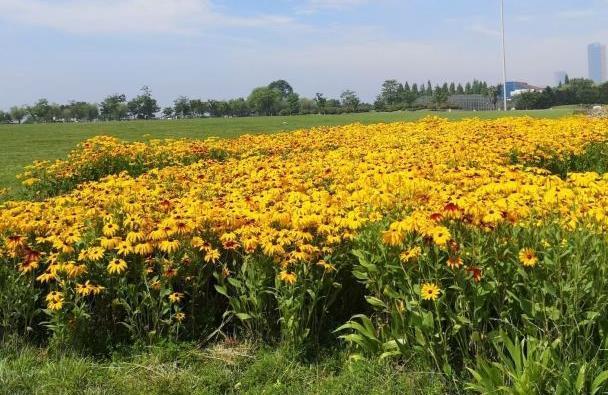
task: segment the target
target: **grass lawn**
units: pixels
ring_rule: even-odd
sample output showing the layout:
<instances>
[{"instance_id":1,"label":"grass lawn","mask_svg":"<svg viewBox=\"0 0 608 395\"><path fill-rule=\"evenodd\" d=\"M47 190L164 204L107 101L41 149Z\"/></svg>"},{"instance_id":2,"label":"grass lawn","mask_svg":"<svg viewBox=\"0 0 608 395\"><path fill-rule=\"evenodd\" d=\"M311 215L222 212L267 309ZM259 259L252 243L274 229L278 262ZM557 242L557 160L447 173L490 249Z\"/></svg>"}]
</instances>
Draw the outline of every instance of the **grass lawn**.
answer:
<instances>
[{"instance_id":1,"label":"grass lawn","mask_svg":"<svg viewBox=\"0 0 608 395\"><path fill-rule=\"evenodd\" d=\"M442 112L418 111L414 112L371 113L332 115L313 115L278 117L219 118L203 119L111 122L54 124L0 125L0 188L6 187L13 188L19 185L14 176L21 172L22 168L34 160L58 159L63 157L78 143L90 137L98 135L109 135L128 140L145 140L150 136L156 138L177 138L181 137L202 138L211 136L224 137L234 137L247 133L261 133L323 126L338 125L356 122L367 123L406 121L416 120L429 115L437 115L451 119L460 119L468 117L493 118L503 116L504 112L474 112L464 111ZM573 109L566 109L508 112L510 116L528 116L554 118L571 114Z\"/></svg>"},{"instance_id":2,"label":"grass lawn","mask_svg":"<svg viewBox=\"0 0 608 395\"><path fill-rule=\"evenodd\" d=\"M107 359L96 359L69 354L50 355L48 350L8 342L0 345L0 394L139 394L357 394L439 394L447 392L438 375L411 364L405 367L378 361L348 362L343 353L331 353L314 362L300 362L283 350L255 350L249 345L229 346L217 345L207 349L201 349L191 345L174 345L156 346L136 351L128 349Z\"/></svg>"}]
</instances>

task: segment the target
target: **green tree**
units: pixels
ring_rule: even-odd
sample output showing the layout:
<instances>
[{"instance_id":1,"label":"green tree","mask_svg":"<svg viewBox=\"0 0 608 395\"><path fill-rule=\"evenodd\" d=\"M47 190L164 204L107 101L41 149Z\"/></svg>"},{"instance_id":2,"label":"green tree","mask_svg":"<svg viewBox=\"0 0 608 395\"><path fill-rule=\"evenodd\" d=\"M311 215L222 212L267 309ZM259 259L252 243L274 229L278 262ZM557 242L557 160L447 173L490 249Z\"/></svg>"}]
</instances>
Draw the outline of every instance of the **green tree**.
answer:
<instances>
[{"instance_id":1,"label":"green tree","mask_svg":"<svg viewBox=\"0 0 608 395\"><path fill-rule=\"evenodd\" d=\"M281 96L279 90L267 87L259 87L254 89L248 97L248 101L251 107L260 115L272 115L276 114L278 109Z\"/></svg>"},{"instance_id":2,"label":"green tree","mask_svg":"<svg viewBox=\"0 0 608 395\"><path fill-rule=\"evenodd\" d=\"M209 107L209 103L203 101L199 99L191 99L189 102L189 107L187 115L189 116L191 115L195 117L203 117L206 113L210 112ZM177 106L176 108L176 114L177 112ZM187 107L183 110L187 109Z\"/></svg>"},{"instance_id":3,"label":"green tree","mask_svg":"<svg viewBox=\"0 0 608 395\"><path fill-rule=\"evenodd\" d=\"M100 107L100 114L104 120L118 120L122 119L126 116L127 112L127 108L125 104L126 100L126 96L123 94L115 94L108 96L101 102Z\"/></svg>"},{"instance_id":4,"label":"green tree","mask_svg":"<svg viewBox=\"0 0 608 395\"><path fill-rule=\"evenodd\" d=\"M296 93L292 93L287 96L287 107L290 115L298 114L300 111L300 106L299 95Z\"/></svg>"},{"instance_id":5,"label":"green tree","mask_svg":"<svg viewBox=\"0 0 608 395\"><path fill-rule=\"evenodd\" d=\"M316 103L318 110L320 114L325 114L326 112L326 108L327 100L322 93L317 92L314 100Z\"/></svg>"},{"instance_id":6,"label":"green tree","mask_svg":"<svg viewBox=\"0 0 608 395\"><path fill-rule=\"evenodd\" d=\"M169 107L165 107L162 109L162 113L165 118L169 118L173 117L174 113L174 111L173 107L167 106Z\"/></svg>"},{"instance_id":7,"label":"green tree","mask_svg":"<svg viewBox=\"0 0 608 395\"><path fill-rule=\"evenodd\" d=\"M188 117L192 115L192 111L191 102L189 98L185 96L180 96L174 100L174 112L177 117L180 118Z\"/></svg>"},{"instance_id":8,"label":"green tree","mask_svg":"<svg viewBox=\"0 0 608 395\"><path fill-rule=\"evenodd\" d=\"M0 110L0 123L6 123L11 121L11 117L10 113L6 112Z\"/></svg>"},{"instance_id":9,"label":"green tree","mask_svg":"<svg viewBox=\"0 0 608 395\"><path fill-rule=\"evenodd\" d=\"M312 99L301 97L299 101L300 101L299 105L300 109L300 114L306 115L309 114L315 114L319 113L319 111L317 101Z\"/></svg>"},{"instance_id":10,"label":"green tree","mask_svg":"<svg viewBox=\"0 0 608 395\"><path fill-rule=\"evenodd\" d=\"M272 89L276 89L279 93L282 99L286 99L289 95L294 93L294 91L291 85L286 81L281 79L282 80L278 80L271 82L268 86L268 88Z\"/></svg>"},{"instance_id":11,"label":"green tree","mask_svg":"<svg viewBox=\"0 0 608 395\"><path fill-rule=\"evenodd\" d=\"M37 101L33 106L29 107L29 113L35 121L40 122L48 122L52 120L53 115L51 106L46 98L42 98Z\"/></svg>"},{"instance_id":12,"label":"green tree","mask_svg":"<svg viewBox=\"0 0 608 395\"><path fill-rule=\"evenodd\" d=\"M27 110L23 107L18 106L15 106L11 107L10 112L11 118L21 124L23 120L27 114Z\"/></svg>"},{"instance_id":13,"label":"green tree","mask_svg":"<svg viewBox=\"0 0 608 395\"><path fill-rule=\"evenodd\" d=\"M432 99L433 104L434 104L436 109L443 108L446 104L448 100L448 96L449 96L447 91L439 87L436 87L433 94Z\"/></svg>"},{"instance_id":14,"label":"green tree","mask_svg":"<svg viewBox=\"0 0 608 395\"><path fill-rule=\"evenodd\" d=\"M355 91L349 90L345 90L340 96L342 106L346 112L357 112L360 102L360 100Z\"/></svg>"},{"instance_id":15,"label":"green tree","mask_svg":"<svg viewBox=\"0 0 608 395\"><path fill-rule=\"evenodd\" d=\"M486 89L486 95L491 103L494 109L496 110L497 108L498 99L501 91L502 91L502 87L500 86L491 86Z\"/></svg>"},{"instance_id":16,"label":"green tree","mask_svg":"<svg viewBox=\"0 0 608 395\"><path fill-rule=\"evenodd\" d=\"M382 85L380 96L380 100L381 100L386 104L390 106L396 105L401 102L401 96L404 89L401 83L396 80L392 79L393 80L386 80Z\"/></svg>"},{"instance_id":17,"label":"green tree","mask_svg":"<svg viewBox=\"0 0 608 395\"><path fill-rule=\"evenodd\" d=\"M160 109L156 100L152 97L151 92L148 86L144 86L141 90L142 93L130 101L129 101L127 105L130 113L134 118L141 119L151 119L155 117L155 113L157 113Z\"/></svg>"}]
</instances>

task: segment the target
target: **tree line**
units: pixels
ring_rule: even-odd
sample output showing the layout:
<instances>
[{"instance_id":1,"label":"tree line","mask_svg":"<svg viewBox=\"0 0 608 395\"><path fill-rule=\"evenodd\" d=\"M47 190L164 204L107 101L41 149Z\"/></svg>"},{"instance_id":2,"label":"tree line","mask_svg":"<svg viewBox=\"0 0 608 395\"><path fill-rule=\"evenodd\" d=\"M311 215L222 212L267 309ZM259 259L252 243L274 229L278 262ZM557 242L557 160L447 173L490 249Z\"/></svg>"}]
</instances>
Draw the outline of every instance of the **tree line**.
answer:
<instances>
[{"instance_id":1,"label":"tree line","mask_svg":"<svg viewBox=\"0 0 608 395\"><path fill-rule=\"evenodd\" d=\"M502 91L502 85L494 86L487 85L487 82L475 80L464 84L452 82L434 86L429 80L426 84L408 83L410 82L401 83L396 80L392 79L384 82L374 104L374 108L378 111L390 111L427 108L438 109L446 108L450 96L457 95L480 95L487 96L492 103L496 106L497 101ZM421 98L427 98L422 102Z\"/></svg>"},{"instance_id":2,"label":"tree line","mask_svg":"<svg viewBox=\"0 0 608 395\"><path fill-rule=\"evenodd\" d=\"M585 105L600 104L608 104L608 82L601 84L595 84L592 80L581 78L576 78L570 79L567 75L565 81L554 88L547 87L541 92L525 92L518 95L513 98L513 103L516 109L546 109L555 106L581 104Z\"/></svg>"},{"instance_id":3,"label":"tree line","mask_svg":"<svg viewBox=\"0 0 608 395\"><path fill-rule=\"evenodd\" d=\"M423 84L386 80L382 85L380 93L373 104L363 102L354 90L344 90L338 98L328 98L322 93L316 93L313 98L301 97L286 80L276 80L265 86L255 88L248 96L227 100L206 100L181 96L175 99L172 106L161 108L147 85L142 88L140 94L130 100L123 94L111 94L98 104L81 101L72 101L66 104L51 103L46 99L41 99L31 106L14 106L8 111L0 111L0 122L11 122L15 123L32 122L110 121L115 120L169 118L224 117L240 117L262 115L284 115L335 114L373 111L392 111L404 109L433 108L445 108L449 96L458 94L465 95L474 94L485 95L491 98L495 103L500 93L501 87L490 86L485 82L475 80L464 84L451 82L433 86L430 81ZM427 98L423 105L418 102L420 98Z\"/></svg>"}]
</instances>

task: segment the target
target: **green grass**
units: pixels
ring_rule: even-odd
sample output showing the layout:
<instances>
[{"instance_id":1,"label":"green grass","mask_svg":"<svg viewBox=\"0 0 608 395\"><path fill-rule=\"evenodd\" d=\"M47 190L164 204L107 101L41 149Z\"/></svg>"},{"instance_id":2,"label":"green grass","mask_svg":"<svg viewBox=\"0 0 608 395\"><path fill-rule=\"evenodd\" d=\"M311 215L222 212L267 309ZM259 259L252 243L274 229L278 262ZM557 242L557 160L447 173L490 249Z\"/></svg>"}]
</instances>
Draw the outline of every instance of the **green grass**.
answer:
<instances>
[{"instance_id":1,"label":"green grass","mask_svg":"<svg viewBox=\"0 0 608 395\"><path fill-rule=\"evenodd\" d=\"M19 185L15 175L21 172L24 166L35 160L49 160L63 158L77 144L85 139L98 135L109 135L128 140L144 140L150 136L156 138L177 138L181 137L202 138L213 136L230 138L247 133L262 133L322 126L339 125L356 122L369 123L405 121L416 120L429 115L437 115L451 119L460 119L468 117L496 118L506 114L502 112L468 112L464 111L444 112L419 111L415 112L371 113L332 115L314 115L279 117L253 117L245 118L138 121L56 124L0 125L0 188L6 187L14 188ZM571 114L571 109L557 109L553 110L525 111L508 112L510 116L528 116L554 118Z\"/></svg>"},{"instance_id":2,"label":"green grass","mask_svg":"<svg viewBox=\"0 0 608 395\"><path fill-rule=\"evenodd\" d=\"M283 350L255 350L250 346L216 346L206 349L200 349L190 345L152 347L138 351L129 350L103 360L73 355L52 355L46 350L9 342L0 345L0 394L164 394L372 394L438 394L446 392L438 375L410 364L407 367L375 361L349 362L344 354L336 353L322 357L319 361L306 363L299 361Z\"/></svg>"}]
</instances>

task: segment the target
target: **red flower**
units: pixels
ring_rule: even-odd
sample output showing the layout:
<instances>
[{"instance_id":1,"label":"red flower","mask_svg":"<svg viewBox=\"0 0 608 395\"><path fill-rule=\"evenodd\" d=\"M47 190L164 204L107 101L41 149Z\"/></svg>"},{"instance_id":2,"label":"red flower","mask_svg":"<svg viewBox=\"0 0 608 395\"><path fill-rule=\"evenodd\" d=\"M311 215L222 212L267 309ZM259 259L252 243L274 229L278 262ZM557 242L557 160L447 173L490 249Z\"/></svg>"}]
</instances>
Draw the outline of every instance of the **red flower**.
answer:
<instances>
[{"instance_id":1,"label":"red flower","mask_svg":"<svg viewBox=\"0 0 608 395\"><path fill-rule=\"evenodd\" d=\"M444 206L444 211L451 213L458 211L458 208L455 203L449 202Z\"/></svg>"},{"instance_id":2,"label":"red flower","mask_svg":"<svg viewBox=\"0 0 608 395\"><path fill-rule=\"evenodd\" d=\"M430 215L430 219L433 221L438 222L440 222L443 218L442 214L440 213L435 212Z\"/></svg>"},{"instance_id":3,"label":"red flower","mask_svg":"<svg viewBox=\"0 0 608 395\"><path fill-rule=\"evenodd\" d=\"M448 243L448 246L451 252L455 254L458 252L459 252L460 248L459 243L454 240L450 240Z\"/></svg>"},{"instance_id":4,"label":"red flower","mask_svg":"<svg viewBox=\"0 0 608 395\"><path fill-rule=\"evenodd\" d=\"M466 270L472 275L473 279L475 282L479 282L481 280L482 274L482 269L478 267L470 267Z\"/></svg>"}]
</instances>

